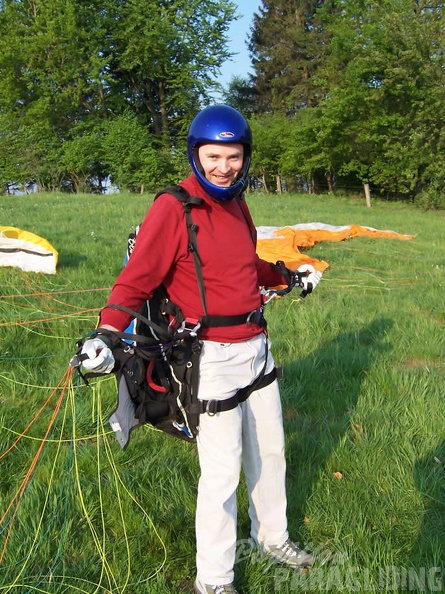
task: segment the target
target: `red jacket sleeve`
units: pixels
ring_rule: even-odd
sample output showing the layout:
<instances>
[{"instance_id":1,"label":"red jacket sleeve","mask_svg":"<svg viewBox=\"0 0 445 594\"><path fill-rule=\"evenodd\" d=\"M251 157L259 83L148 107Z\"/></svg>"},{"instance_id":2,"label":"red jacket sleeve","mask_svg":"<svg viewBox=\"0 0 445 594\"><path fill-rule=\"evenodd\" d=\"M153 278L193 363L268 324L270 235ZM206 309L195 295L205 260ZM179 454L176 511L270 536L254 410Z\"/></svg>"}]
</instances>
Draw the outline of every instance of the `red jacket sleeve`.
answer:
<instances>
[{"instance_id":1,"label":"red jacket sleeve","mask_svg":"<svg viewBox=\"0 0 445 594\"><path fill-rule=\"evenodd\" d=\"M273 268L271 263L261 259L257 255L256 260L256 265L258 276L258 281L260 286L269 287L275 287L280 285L287 284L287 283L280 273Z\"/></svg>"},{"instance_id":2,"label":"red jacket sleeve","mask_svg":"<svg viewBox=\"0 0 445 594\"><path fill-rule=\"evenodd\" d=\"M138 311L145 300L150 298L155 290L163 281L180 251L187 252L187 244L183 231L185 227L183 208L176 198L168 195L164 195L155 201L149 210L141 226L137 236L134 250L125 267L119 275L114 284L109 298L105 307L100 313L100 324L109 324L120 330L124 330L133 318L124 312L108 308L108 304L124 305L134 311Z\"/></svg>"},{"instance_id":3,"label":"red jacket sleeve","mask_svg":"<svg viewBox=\"0 0 445 594\"><path fill-rule=\"evenodd\" d=\"M264 260L256 256L256 266L258 277L259 286L272 287L287 283L280 274L272 267L271 263ZM239 203L242 211L250 228L253 240L256 247L257 236L256 229L249 210L244 198L240 198Z\"/></svg>"}]
</instances>

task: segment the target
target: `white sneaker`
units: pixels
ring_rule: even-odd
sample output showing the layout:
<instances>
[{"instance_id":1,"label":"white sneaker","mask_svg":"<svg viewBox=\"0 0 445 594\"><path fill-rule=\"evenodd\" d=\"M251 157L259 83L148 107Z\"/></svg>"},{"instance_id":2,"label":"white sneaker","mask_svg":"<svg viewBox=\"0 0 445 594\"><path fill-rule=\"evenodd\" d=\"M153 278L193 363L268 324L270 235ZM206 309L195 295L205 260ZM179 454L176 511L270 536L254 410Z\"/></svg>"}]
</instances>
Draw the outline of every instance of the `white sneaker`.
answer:
<instances>
[{"instance_id":1,"label":"white sneaker","mask_svg":"<svg viewBox=\"0 0 445 594\"><path fill-rule=\"evenodd\" d=\"M194 590L195 594L238 594L232 583L223 585L212 585L204 584L197 580L196 580L194 584Z\"/></svg>"},{"instance_id":2,"label":"white sneaker","mask_svg":"<svg viewBox=\"0 0 445 594\"><path fill-rule=\"evenodd\" d=\"M287 564L293 568L298 569L313 565L315 560L313 555L300 548L288 538L281 546L271 546L261 545L261 550L267 555L278 562Z\"/></svg>"}]
</instances>

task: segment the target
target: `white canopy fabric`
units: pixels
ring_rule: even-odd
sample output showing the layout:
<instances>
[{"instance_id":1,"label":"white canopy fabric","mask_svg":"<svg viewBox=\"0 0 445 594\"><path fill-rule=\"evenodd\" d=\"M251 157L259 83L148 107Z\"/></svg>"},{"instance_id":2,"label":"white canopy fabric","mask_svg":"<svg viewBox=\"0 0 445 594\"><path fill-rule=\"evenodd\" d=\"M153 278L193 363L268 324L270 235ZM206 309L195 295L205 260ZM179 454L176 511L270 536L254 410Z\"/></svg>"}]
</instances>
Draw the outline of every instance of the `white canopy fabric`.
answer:
<instances>
[{"instance_id":1,"label":"white canopy fabric","mask_svg":"<svg viewBox=\"0 0 445 594\"><path fill-rule=\"evenodd\" d=\"M47 274L55 274L58 258L58 253L54 248L47 240L32 233L14 227L0 226L0 266L6 266L17 267L24 271L40 272Z\"/></svg>"}]
</instances>

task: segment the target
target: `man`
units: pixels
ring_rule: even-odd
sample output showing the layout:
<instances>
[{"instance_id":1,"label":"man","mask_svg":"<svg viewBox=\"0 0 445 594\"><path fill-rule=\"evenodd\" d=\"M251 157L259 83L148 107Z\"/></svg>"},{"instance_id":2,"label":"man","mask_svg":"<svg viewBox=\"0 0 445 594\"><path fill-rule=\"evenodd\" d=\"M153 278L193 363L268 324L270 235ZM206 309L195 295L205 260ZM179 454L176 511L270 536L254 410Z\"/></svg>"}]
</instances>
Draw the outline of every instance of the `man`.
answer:
<instances>
[{"instance_id":1,"label":"man","mask_svg":"<svg viewBox=\"0 0 445 594\"><path fill-rule=\"evenodd\" d=\"M196 513L197 573L194 589L196 594L237 594L233 584L237 534L236 492L242 466L248 487L252 539L264 553L295 568L311 565L314 557L296 546L288 537L286 513L284 436L277 380L253 392L247 400L234 408L213 414L201 413L197 443L201 473L199 481ZM202 204L193 209L203 274L208 314L236 318L242 313L258 310L261 303L260 286L275 286L283 283L283 278L275 266L258 258L255 252L254 228L242 194L246 186L252 151L251 131L243 115L229 106L217 105L202 110L192 122L188 135L188 157L193 173L180 184L191 194L202 199ZM178 305L187 318L199 319L204 313L189 243L182 205L170 194L162 194L151 206L141 227L132 256L116 281L107 304L123 305L137 311L159 285L163 284L171 301ZM249 385L262 373L268 373L275 368L261 320L247 320L233 325L202 328L200 335L202 350L200 359L198 399L219 401L231 398L240 389ZM87 371L111 372L114 365L113 352L97 337L84 343L83 353L91 357L82 363ZM126 329L131 317L122 311L105 307L100 315L100 327L112 331ZM314 288L322 275L306 264L305 289Z\"/></svg>"}]
</instances>

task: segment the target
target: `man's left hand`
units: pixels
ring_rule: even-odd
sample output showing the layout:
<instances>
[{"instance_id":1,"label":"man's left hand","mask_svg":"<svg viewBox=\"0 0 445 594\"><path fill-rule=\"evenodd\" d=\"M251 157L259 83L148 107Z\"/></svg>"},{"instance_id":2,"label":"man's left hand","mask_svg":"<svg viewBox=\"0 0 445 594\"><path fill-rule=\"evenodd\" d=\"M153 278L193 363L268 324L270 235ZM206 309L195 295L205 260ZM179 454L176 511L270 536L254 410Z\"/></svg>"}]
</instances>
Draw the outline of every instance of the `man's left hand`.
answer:
<instances>
[{"instance_id":1,"label":"man's left hand","mask_svg":"<svg viewBox=\"0 0 445 594\"><path fill-rule=\"evenodd\" d=\"M312 292L321 280L322 273L318 271L310 264L302 264L295 272L299 273L296 279L297 282L295 284L299 286L303 289L303 293L308 294Z\"/></svg>"}]
</instances>

